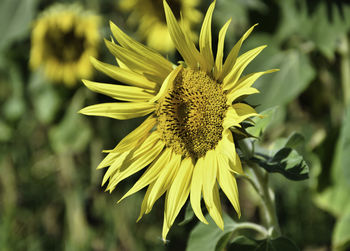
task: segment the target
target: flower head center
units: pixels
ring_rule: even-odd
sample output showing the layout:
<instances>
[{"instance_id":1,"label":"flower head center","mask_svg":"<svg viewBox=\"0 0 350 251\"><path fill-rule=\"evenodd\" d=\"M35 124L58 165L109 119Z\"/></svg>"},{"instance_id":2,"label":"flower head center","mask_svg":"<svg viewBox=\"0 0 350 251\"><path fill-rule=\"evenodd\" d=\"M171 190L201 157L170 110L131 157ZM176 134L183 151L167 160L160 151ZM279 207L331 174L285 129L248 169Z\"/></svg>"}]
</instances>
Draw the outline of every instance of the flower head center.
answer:
<instances>
[{"instance_id":1,"label":"flower head center","mask_svg":"<svg viewBox=\"0 0 350 251\"><path fill-rule=\"evenodd\" d=\"M186 68L181 71L175 79L173 85L165 96L158 105L157 113L158 119L158 130L163 140L167 146L172 148L176 153L194 158L199 158L205 155L207 151L214 149L221 138L223 129L222 124L228 107L226 103L226 96L220 84L215 81L204 72Z\"/></svg>"},{"instance_id":2,"label":"flower head center","mask_svg":"<svg viewBox=\"0 0 350 251\"><path fill-rule=\"evenodd\" d=\"M86 39L84 35L77 34L75 31L75 25L73 24L71 28L67 30L63 30L58 27L55 29L50 30L50 29L46 32L45 37L46 43L45 43L47 55L52 55L56 57L56 59L62 62L73 62L78 60L84 51L85 46L84 41L85 43Z\"/></svg>"}]
</instances>

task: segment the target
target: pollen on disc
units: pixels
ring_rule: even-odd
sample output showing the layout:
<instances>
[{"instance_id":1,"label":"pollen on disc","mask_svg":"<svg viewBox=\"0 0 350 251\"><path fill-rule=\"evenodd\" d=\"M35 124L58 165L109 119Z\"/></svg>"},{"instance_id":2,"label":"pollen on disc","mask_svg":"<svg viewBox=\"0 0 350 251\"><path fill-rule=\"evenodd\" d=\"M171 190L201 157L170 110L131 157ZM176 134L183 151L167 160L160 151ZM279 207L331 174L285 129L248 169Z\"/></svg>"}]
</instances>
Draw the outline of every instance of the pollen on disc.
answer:
<instances>
[{"instance_id":1,"label":"pollen on disc","mask_svg":"<svg viewBox=\"0 0 350 251\"><path fill-rule=\"evenodd\" d=\"M162 138L167 146L172 148L177 153L187 157L199 158L205 155L207 151L214 149L221 138L223 129L222 124L228 107L226 103L226 96L221 85L214 80L204 72L185 68L178 75L175 79L173 85L168 91L163 100L161 100L157 108L158 124L157 130L159 131Z\"/></svg>"}]
</instances>

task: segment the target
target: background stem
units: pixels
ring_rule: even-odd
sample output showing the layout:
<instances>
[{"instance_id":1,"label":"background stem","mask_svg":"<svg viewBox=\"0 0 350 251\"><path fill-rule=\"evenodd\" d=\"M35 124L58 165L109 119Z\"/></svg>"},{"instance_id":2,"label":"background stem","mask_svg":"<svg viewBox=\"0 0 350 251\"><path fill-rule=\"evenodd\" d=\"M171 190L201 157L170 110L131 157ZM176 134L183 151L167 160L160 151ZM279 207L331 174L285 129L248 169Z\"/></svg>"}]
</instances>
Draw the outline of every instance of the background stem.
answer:
<instances>
[{"instance_id":1,"label":"background stem","mask_svg":"<svg viewBox=\"0 0 350 251\"><path fill-rule=\"evenodd\" d=\"M235 228L234 232L243 229L250 229L255 231L262 235L265 239L268 235L268 232L266 228L258 224L257 224L250 222L241 222L243 223L238 223L236 227Z\"/></svg>"},{"instance_id":2,"label":"background stem","mask_svg":"<svg viewBox=\"0 0 350 251\"><path fill-rule=\"evenodd\" d=\"M254 185L253 187L256 189L261 198L261 208L263 215L264 219L268 229L270 229L271 233L271 237L275 238L280 237L281 233L278 221L276 210L273 191L269 188L268 181L268 173L255 164L251 162L251 169L252 179L250 180Z\"/></svg>"},{"instance_id":3,"label":"background stem","mask_svg":"<svg viewBox=\"0 0 350 251\"><path fill-rule=\"evenodd\" d=\"M343 91L344 99L344 103L347 107L350 103L350 59L349 42L346 35L341 40L341 42L338 50L341 56L341 80Z\"/></svg>"}]
</instances>

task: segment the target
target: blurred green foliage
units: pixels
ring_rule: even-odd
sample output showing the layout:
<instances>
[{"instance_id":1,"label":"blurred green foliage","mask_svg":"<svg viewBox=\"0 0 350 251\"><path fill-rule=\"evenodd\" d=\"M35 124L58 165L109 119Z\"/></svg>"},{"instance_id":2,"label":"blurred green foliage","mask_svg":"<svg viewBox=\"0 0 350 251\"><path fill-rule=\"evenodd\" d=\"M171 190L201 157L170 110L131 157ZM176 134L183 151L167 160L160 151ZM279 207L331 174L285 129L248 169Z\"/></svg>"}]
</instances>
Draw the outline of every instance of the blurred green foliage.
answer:
<instances>
[{"instance_id":1,"label":"blurred green foliage","mask_svg":"<svg viewBox=\"0 0 350 251\"><path fill-rule=\"evenodd\" d=\"M1 250L184 250L215 250L214 239L224 238L225 232L200 225L195 226L197 220L187 217L186 225L173 227L168 237L171 241L164 245L160 238L163 215L161 201L140 223L136 223L143 194L139 193L117 205L116 202L137 179L138 175L121 184L118 190L109 196L100 186L102 171L94 170L104 155L100 150L113 148L118 141L139 124L141 120L117 121L105 118L87 118L75 113L87 104L101 103L108 98L89 92L82 84L68 90L64 85L50 83L40 71L32 72L28 69L31 23L41 11L56 1L50 0L1 0L0 5L0 242ZM244 44L244 50L267 43L267 48L249 67L247 72L278 68L280 72L263 77L254 85L262 92L247 99L261 111L278 105L262 135L259 130L251 133L262 138L260 144L273 152L279 139L286 138L295 130L305 137L305 148L298 150L298 154L303 155L310 169L309 179L298 182L288 180L279 174L272 174L272 182L276 195L277 210L282 232L304 250L345 250L350 247L350 198L348 192L350 188L350 42L350 6L346 1L262 0L218 0L214 14L213 41L217 41L218 30L228 18L233 18L225 45L226 53L247 28L256 23L260 24ZM101 37L109 37L108 20L112 21L138 40L137 34L124 24L128 13L121 13L115 0L96 1L80 0L81 4L102 16ZM244 181L239 183L242 218L256 223L260 220L256 197ZM236 244L251 246L252 239L235 238L226 250L234 250ZM208 233L210 245L193 246L193 238L204 237L204 231ZM114 60L101 43L99 59L110 62ZM229 215L233 215L229 203L225 201L224 208ZM209 2L203 0L199 8L203 11L207 9ZM274 243L265 242L258 247L265 250ZM104 76L96 75L95 80L112 82ZM177 53L171 61L181 60ZM289 243L284 239L278 243Z\"/></svg>"}]
</instances>

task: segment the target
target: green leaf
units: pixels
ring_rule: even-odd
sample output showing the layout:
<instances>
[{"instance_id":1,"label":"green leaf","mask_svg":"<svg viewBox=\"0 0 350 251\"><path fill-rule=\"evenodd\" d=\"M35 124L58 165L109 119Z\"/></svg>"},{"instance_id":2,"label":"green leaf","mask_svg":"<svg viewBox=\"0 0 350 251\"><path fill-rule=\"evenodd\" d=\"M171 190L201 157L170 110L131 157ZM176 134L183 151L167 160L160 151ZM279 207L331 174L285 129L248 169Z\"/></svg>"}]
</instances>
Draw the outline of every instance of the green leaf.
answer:
<instances>
[{"instance_id":1,"label":"green leaf","mask_svg":"<svg viewBox=\"0 0 350 251\"><path fill-rule=\"evenodd\" d=\"M301 155L295 150L291 148L286 147L279 150L272 158L268 156L256 154L252 160L254 161L269 172L276 172L280 173L289 179L294 180L303 180L308 178L309 168Z\"/></svg>"},{"instance_id":2,"label":"green leaf","mask_svg":"<svg viewBox=\"0 0 350 251\"><path fill-rule=\"evenodd\" d=\"M75 153L83 151L89 143L92 133L91 129L86 121L86 118L81 115L77 113L83 105L84 101L84 96L81 90L77 92L73 98L69 107L61 123L54 127L49 131L50 142L55 152L60 153L70 152L71 153Z\"/></svg>"},{"instance_id":3,"label":"green leaf","mask_svg":"<svg viewBox=\"0 0 350 251\"><path fill-rule=\"evenodd\" d=\"M299 8L297 8L297 2L294 0L285 0L283 1L278 1L279 7L280 7L281 17L275 39L280 43L291 38L291 36L297 34L310 26L308 22L309 21L308 16L306 3L303 1L299 1ZM300 29L301 26L304 29Z\"/></svg>"},{"instance_id":4,"label":"green leaf","mask_svg":"<svg viewBox=\"0 0 350 251\"><path fill-rule=\"evenodd\" d=\"M215 251L220 251L225 250L226 247L230 240L231 240L232 236L232 232L229 232L227 233L221 237L217 243L216 248L215 246Z\"/></svg>"},{"instance_id":5,"label":"green leaf","mask_svg":"<svg viewBox=\"0 0 350 251\"><path fill-rule=\"evenodd\" d=\"M24 96L24 83L22 75L18 67L14 64L9 63L8 66L7 72L5 72L4 76L6 80L6 84L10 85L10 95L5 98L5 102L1 108L3 109L4 115L8 120L16 120L20 118L24 113L26 108Z\"/></svg>"},{"instance_id":6,"label":"green leaf","mask_svg":"<svg viewBox=\"0 0 350 251\"><path fill-rule=\"evenodd\" d=\"M252 119L255 123L255 125L246 129L248 133L256 137L260 137L262 134L274 119L277 111L278 109L278 107L271 107L273 108L269 108L259 113L264 117L255 117Z\"/></svg>"},{"instance_id":7,"label":"green leaf","mask_svg":"<svg viewBox=\"0 0 350 251\"><path fill-rule=\"evenodd\" d=\"M334 60L334 55L338 46L340 38L346 35L349 28L346 24L345 19L341 17L339 9L334 6L330 9L326 2L321 2L318 6L311 19L312 20L308 20L309 24L307 32L308 38L313 41L319 51L330 60ZM344 4L343 9L343 13L349 12L350 7ZM330 18L328 14L329 10L331 12L332 18Z\"/></svg>"},{"instance_id":8,"label":"green leaf","mask_svg":"<svg viewBox=\"0 0 350 251\"><path fill-rule=\"evenodd\" d=\"M246 100L250 104L258 106L257 110L262 111L268 108L276 106L285 105L301 94L309 85L316 75L316 73L307 54L306 54L297 48L293 48L286 50L281 50L271 36L259 34L253 35L247 42L247 48L253 48L264 43L269 45L257 58L253 60L247 68L247 72L253 72L262 71L268 69L277 68L281 71L265 75L260 78L254 83L254 87L258 89L260 93L248 96Z\"/></svg>"},{"instance_id":9,"label":"green leaf","mask_svg":"<svg viewBox=\"0 0 350 251\"><path fill-rule=\"evenodd\" d=\"M266 149L262 147L258 144L255 144L255 152L251 159L253 161L265 169L269 172L276 172L280 173L289 179L294 180L303 180L309 178L309 168L302 155L300 154L304 152L304 145L305 141L303 136L298 133L294 132L287 138L282 138L276 139L271 149Z\"/></svg>"},{"instance_id":10,"label":"green leaf","mask_svg":"<svg viewBox=\"0 0 350 251\"><path fill-rule=\"evenodd\" d=\"M14 41L22 38L26 36L31 28L32 22L31 22L34 17L36 13L37 4L37 0L24 0L26 1L18 0L2 0L0 3L0 32L1 36L0 43L0 51L6 48L10 43Z\"/></svg>"},{"instance_id":11,"label":"green leaf","mask_svg":"<svg viewBox=\"0 0 350 251\"><path fill-rule=\"evenodd\" d=\"M289 239L285 237L279 237L275 239L268 239L261 243L255 250L256 251L282 251L280 250L287 251L299 251L300 249L296 246L294 242Z\"/></svg>"},{"instance_id":12,"label":"green leaf","mask_svg":"<svg viewBox=\"0 0 350 251\"><path fill-rule=\"evenodd\" d=\"M350 229L350 210L348 210L346 215L344 215L337 220L336 224L334 229L332 239L333 237L333 246L336 248L334 249L345 250L347 246L348 248L350 245L350 235L349 237Z\"/></svg>"},{"instance_id":13,"label":"green leaf","mask_svg":"<svg viewBox=\"0 0 350 251\"><path fill-rule=\"evenodd\" d=\"M5 121L0 120L0 142L6 142L10 140L13 133L12 128L4 122Z\"/></svg>"},{"instance_id":14,"label":"green leaf","mask_svg":"<svg viewBox=\"0 0 350 251\"><path fill-rule=\"evenodd\" d=\"M305 142L305 141L304 137L299 133L295 132L288 138L286 145L285 145L286 147L295 148L293 149L298 148L303 146Z\"/></svg>"},{"instance_id":15,"label":"green leaf","mask_svg":"<svg viewBox=\"0 0 350 251\"><path fill-rule=\"evenodd\" d=\"M217 226L209 216L206 217L209 223L208 225L199 222L195 228L191 232L189 237L188 244L186 250L189 251L215 251L216 246L220 239L228 233L232 232L234 230L237 223L227 215L225 214L223 215L224 225L224 231L217 227Z\"/></svg>"},{"instance_id":16,"label":"green leaf","mask_svg":"<svg viewBox=\"0 0 350 251\"><path fill-rule=\"evenodd\" d=\"M285 0L283 1L278 1L281 11L281 19L275 38L280 44L287 42L291 43L295 42L300 43L296 46L304 47L307 50L315 47L326 57L331 60L334 58L334 54L338 46L339 40L342 36L345 36L350 27L349 23L350 19L348 14L350 13L350 6L343 4L342 9L343 17L336 6L326 6L330 3L322 2L315 4L315 9L311 15L309 15L305 1ZM302 44L299 41L308 41Z\"/></svg>"},{"instance_id":17,"label":"green leaf","mask_svg":"<svg viewBox=\"0 0 350 251\"><path fill-rule=\"evenodd\" d=\"M227 248L228 251L230 250L249 251L251 251L255 249L259 244L259 242L242 235L243 236L238 236L234 238Z\"/></svg>"},{"instance_id":18,"label":"green leaf","mask_svg":"<svg viewBox=\"0 0 350 251\"><path fill-rule=\"evenodd\" d=\"M291 148L297 150L297 152L301 154L302 153L304 152L305 143L305 139L304 136L297 132L293 132L289 137L286 142L285 147Z\"/></svg>"},{"instance_id":19,"label":"green leaf","mask_svg":"<svg viewBox=\"0 0 350 251\"><path fill-rule=\"evenodd\" d=\"M349 180L350 176L349 165L349 149L350 113L350 107L348 107L343 121L341 130L335 150L335 154L331 169L331 185L325 189L320 193L315 195L315 201L319 207L332 213L337 219L336 224L332 238L332 245L335 250L344 250L350 246L350 232L348 228L349 224L350 206L350 201L349 192L350 187Z\"/></svg>"}]
</instances>

